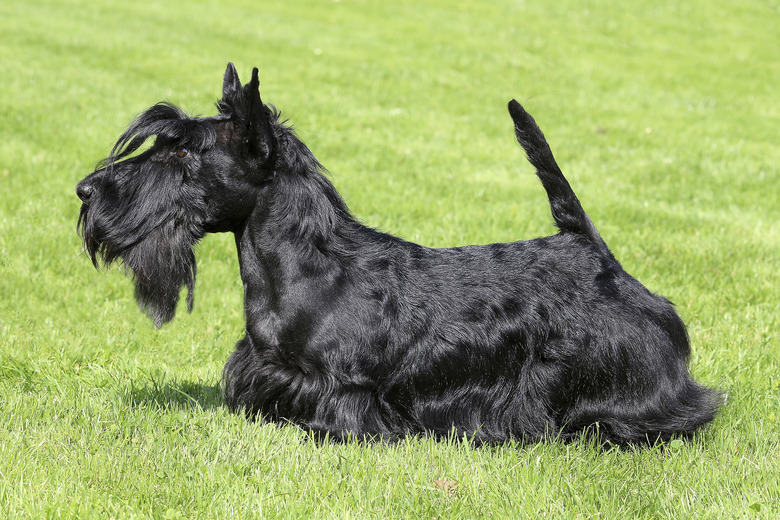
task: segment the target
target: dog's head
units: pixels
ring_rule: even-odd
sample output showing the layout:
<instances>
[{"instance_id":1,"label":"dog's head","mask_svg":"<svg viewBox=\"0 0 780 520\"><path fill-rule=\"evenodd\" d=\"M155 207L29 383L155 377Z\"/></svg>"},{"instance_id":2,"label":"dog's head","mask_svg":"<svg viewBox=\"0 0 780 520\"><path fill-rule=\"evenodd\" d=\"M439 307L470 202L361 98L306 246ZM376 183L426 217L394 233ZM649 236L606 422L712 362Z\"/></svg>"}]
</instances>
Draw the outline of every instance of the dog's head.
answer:
<instances>
[{"instance_id":1,"label":"dog's head","mask_svg":"<svg viewBox=\"0 0 780 520\"><path fill-rule=\"evenodd\" d=\"M196 267L193 247L208 232L232 231L244 221L255 206L258 191L273 175L272 159L275 151L274 127L277 116L260 100L258 71L254 68L251 82L242 87L233 64L228 64L224 78L222 99L217 103L219 114L213 117L190 117L171 103L158 103L138 116L116 142L109 157L100 163L96 170L77 184L76 192L82 203L77 227L95 267L120 259L133 276L137 301L158 327L173 318L182 285L188 288L188 310L192 309ZM152 144L143 148L144 143L152 139Z\"/></svg>"}]
</instances>

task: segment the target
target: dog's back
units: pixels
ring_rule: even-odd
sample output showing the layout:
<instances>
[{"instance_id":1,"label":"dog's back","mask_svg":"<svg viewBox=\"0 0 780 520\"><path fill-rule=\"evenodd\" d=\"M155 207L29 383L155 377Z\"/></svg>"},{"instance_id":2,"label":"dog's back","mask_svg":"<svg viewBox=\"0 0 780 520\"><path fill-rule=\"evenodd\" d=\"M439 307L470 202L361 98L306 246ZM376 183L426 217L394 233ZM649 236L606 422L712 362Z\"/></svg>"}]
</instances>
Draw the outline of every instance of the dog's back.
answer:
<instances>
[{"instance_id":1,"label":"dog's back","mask_svg":"<svg viewBox=\"0 0 780 520\"><path fill-rule=\"evenodd\" d=\"M425 431L445 435L454 430L486 442L499 441L512 437L535 440L551 436L570 438L593 426L602 440L621 444L669 439L673 434L688 435L712 420L720 401L719 394L696 383L687 372L690 347L685 326L667 298L653 294L621 267L604 242L560 170L539 127L518 102L509 103L517 137L546 190L559 234L521 242L439 249L432 249L400 241L391 253L384 251L388 267L370 286L383 286L383 308L392 308L377 335L362 338L365 344L382 344L393 369L376 391L391 409L406 411L402 416L386 415L391 431ZM343 314L357 314L356 308Z\"/></svg>"}]
</instances>

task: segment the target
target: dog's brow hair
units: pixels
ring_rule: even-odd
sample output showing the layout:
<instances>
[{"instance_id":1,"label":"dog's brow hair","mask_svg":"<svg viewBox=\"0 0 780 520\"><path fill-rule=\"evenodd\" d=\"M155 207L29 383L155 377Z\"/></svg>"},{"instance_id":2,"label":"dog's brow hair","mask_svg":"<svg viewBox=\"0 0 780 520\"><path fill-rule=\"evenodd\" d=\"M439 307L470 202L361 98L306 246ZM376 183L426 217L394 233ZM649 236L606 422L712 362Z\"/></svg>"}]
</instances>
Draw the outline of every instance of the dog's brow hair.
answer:
<instances>
[{"instance_id":1,"label":"dog's brow hair","mask_svg":"<svg viewBox=\"0 0 780 520\"><path fill-rule=\"evenodd\" d=\"M99 167L104 168L113 164L127 157L137 150L150 138L154 137L189 148L197 152L202 152L213 147L216 141L216 132L212 123L223 120L224 116L220 116L207 118L189 117L179 107L167 102L161 102L148 109L139 115L135 119L118 139L109 156L100 163Z\"/></svg>"}]
</instances>

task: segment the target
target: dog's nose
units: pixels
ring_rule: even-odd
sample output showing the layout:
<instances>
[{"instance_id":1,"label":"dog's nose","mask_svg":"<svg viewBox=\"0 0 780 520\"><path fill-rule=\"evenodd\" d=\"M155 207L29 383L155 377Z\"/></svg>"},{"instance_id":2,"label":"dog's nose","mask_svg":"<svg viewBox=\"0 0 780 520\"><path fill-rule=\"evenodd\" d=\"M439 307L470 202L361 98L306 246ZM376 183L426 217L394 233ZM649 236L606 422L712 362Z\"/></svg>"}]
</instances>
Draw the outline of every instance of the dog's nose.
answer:
<instances>
[{"instance_id":1,"label":"dog's nose","mask_svg":"<svg viewBox=\"0 0 780 520\"><path fill-rule=\"evenodd\" d=\"M87 203L94 192L94 188L90 184L84 183L79 183L76 188L76 193L79 198L83 203Z\"/></svg>"}]
</instances>

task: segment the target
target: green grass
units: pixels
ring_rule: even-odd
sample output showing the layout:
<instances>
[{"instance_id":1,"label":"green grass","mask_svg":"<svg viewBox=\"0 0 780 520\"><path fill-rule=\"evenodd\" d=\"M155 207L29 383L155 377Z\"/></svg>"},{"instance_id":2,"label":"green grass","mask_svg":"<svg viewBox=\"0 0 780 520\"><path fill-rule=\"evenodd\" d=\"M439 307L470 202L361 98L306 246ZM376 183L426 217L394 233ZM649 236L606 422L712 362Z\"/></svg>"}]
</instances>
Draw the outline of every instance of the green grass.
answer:
<instances>
[{"instance_id":1,"label":"green grass","mask_svg":"<svg viewBox=\"0 0 780 520\"><path fill-rule=\"evenodd\" d=\"M139 1L112 5L81 0L33 1L0 4L0 494L1 518L519 518L775 518L780 516L780 319L780 114L779 7L776 1L650 2L494 2L396 1L259 2ZM459 438L444 442L415 438L396 445L315 445L296 428L249 423L223 409L218 383L223 363L242 333L241 287L232 236L208 236L200 246L195 309L157 332L135 306L130 282L118 271L95 273L74 231L79 205L73 187L102 158L134 114L165 98L195 113L212 114L225 64L231 60L245 79L254 65L260 67L263 99L280 107L325 166L355 214L369 224L433 247L515 240L553 232L545 195L514 141L505 103L514 96L537 118L586 209L626 269L650 287L672 299L688 324L694 351L691 370L700 381L728 392L728 403L713 424L693 441L650 450L600 451L585 442L474 449Z\"/></svg>"}]
</instances>

